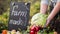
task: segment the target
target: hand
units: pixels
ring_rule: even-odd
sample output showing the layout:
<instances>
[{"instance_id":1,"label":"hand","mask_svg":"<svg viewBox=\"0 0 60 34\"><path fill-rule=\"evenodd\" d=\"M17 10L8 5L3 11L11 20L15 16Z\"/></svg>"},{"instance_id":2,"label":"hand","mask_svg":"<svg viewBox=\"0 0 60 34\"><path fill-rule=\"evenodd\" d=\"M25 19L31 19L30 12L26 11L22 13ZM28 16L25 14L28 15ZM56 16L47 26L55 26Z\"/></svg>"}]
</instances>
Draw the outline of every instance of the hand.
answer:
<instances>
[{"instance_id":1,"label":"hand","mask_svg":"<svg viewBox=\"0 0 60 34\"><path fill-rule=\"evenodd\" d=\"M47 28L50 22L50 19L47 19L45 24L44 27L45 28Z\"/></svg>"},{"instance_id":2,"label":"hand","mask_svg":"<svg viewBox=\"0 0 60 34\"><path fill-rule=\"evenodd\" d=\"M47 28L50 22L50 19L47 19L46 22L46 26Z\"/></svg>"}]
</instances>

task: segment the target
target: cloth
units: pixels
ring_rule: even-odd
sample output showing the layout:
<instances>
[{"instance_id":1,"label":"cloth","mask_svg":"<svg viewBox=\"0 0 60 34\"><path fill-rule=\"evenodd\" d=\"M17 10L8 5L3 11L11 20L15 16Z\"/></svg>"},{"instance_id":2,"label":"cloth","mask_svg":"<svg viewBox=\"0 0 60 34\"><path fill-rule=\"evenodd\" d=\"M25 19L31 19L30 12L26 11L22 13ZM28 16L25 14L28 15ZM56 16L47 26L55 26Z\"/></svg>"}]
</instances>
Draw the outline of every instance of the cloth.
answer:
<instances>
[{"instance_id":1,"label":"cloth","mask_svg":"<svg viewBox=\"0 0 60 34\"><path fill-rule=\"evenodd\" d=\"M41 4L45 4L49 5L49 1L52 1L56 3L56 2L60 2L60 0L41 0Z\"/></svg>"}]
</instances>

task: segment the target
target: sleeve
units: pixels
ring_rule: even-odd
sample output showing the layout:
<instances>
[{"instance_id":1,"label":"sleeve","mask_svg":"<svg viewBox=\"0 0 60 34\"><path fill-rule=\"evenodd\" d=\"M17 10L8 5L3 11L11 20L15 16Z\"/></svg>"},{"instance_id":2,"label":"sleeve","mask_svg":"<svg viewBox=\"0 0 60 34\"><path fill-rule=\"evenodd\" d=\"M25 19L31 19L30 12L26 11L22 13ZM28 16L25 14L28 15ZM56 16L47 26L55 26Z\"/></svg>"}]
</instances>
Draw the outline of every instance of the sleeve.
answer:
<instances>
[{"instance_id":1,"label":"sleeve","mask_svg":"<svg viewBox=\"0 0 60 34\"><path fill-rule=\"evenodd\" d=\"M60 2L60 0L56 1L59 2Z\"/></svg>"},{"instance_id":2,"label":"sleeve","mask_svg":"<svg viewBox=\"0 0 60 34\"><path fill-rule=\"evenodd\" d=\"M41 0L41 4L47 4L48 5L49 4L49 0Z\"/></svg>"}]
</instances>

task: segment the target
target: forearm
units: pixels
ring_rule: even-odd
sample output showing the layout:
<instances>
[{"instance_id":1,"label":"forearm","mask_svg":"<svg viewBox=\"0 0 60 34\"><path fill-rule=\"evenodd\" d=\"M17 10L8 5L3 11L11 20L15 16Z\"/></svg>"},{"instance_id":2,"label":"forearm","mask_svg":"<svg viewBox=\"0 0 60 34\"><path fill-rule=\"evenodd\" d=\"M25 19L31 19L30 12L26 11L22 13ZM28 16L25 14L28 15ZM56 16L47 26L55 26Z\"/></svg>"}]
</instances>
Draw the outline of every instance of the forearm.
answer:
<instances>
[{"instance_id":1,"label":"forearm","mask_svg":"<svg viewBox=\"0 0 60 34\"><path fill-rule=\"evenodd\" d=\"M43 4L42 4L40 9L40 13L45 14L47 10L48 6L49 5Z\"/></svg>"},{"instance_id":2,"label":"forearm","mask_svg":"<svg viewBox=\"0 0 60 34\"><path fill-rule=\"evenodd\" d=\"M50 20L52 20L57 13L59 12L60 8L60 2L58 2L54 8L51 13L48 17L47 19Z\"/></svg>"},{"instance_id":3,"label":"forearm","mask_svg":"<svg viewBox=\"0 0 60 34\"><path fill-rule=\"evenodd\" d=\"M45 14L48 8L49 0L41 0L41 2L40 13Z\"/></svg>"}]
</instances>

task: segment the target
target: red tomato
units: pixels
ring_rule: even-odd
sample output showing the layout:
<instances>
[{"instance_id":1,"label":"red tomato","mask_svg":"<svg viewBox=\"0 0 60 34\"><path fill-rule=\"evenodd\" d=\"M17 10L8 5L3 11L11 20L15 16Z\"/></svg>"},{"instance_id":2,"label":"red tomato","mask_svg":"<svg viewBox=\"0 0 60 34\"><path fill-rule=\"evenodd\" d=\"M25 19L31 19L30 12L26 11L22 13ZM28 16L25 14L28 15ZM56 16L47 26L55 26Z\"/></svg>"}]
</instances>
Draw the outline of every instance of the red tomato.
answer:
<instances>
[{"instance_id":1,"label":"red tomato","mask_svg":"<svg viewBox=\"0 0 60 34\"><path fill-rule=\"evenodd\" d=\"M30 29L30 31L35 31L37 29L35 27L37 26L32 26Z\"/></svg>"},{"instance_id":2,"label":"red tomato","mask_svg":"<svg viewBox=\"0 0 60 34\"><path fill-rule=\"evenodd\" d=\"M38 26L35 27L37 32L38 30L39 32L39 27Z\"/></svg>"},{"instance_id":3,"label":"red tomato","mask_svg":"<svg viewBox=\"0 0 60 34\"><path fill-rule=\"evenodd\" d=\"M35 32L34 31L30 31L30 34L35 34Z\"/></svg>"},{"instance_id":4,"label":"red tomato","mask_svg":"<svg viewBox=\"0 0 60 34\"><path fill-rule=\"evenodd\" d=\"M37 34L37 32L34 33Z\"/></svg>"},{"instance_id":5,"label":"red tomato","mask_svg":"<svg viewBox=\"0 0 60 34\"><path fill-rule=\"evenodd\" d=\"M38 26L39 30L41 30L43 28L40 26Z\"/></svg>"}]
</instances>

